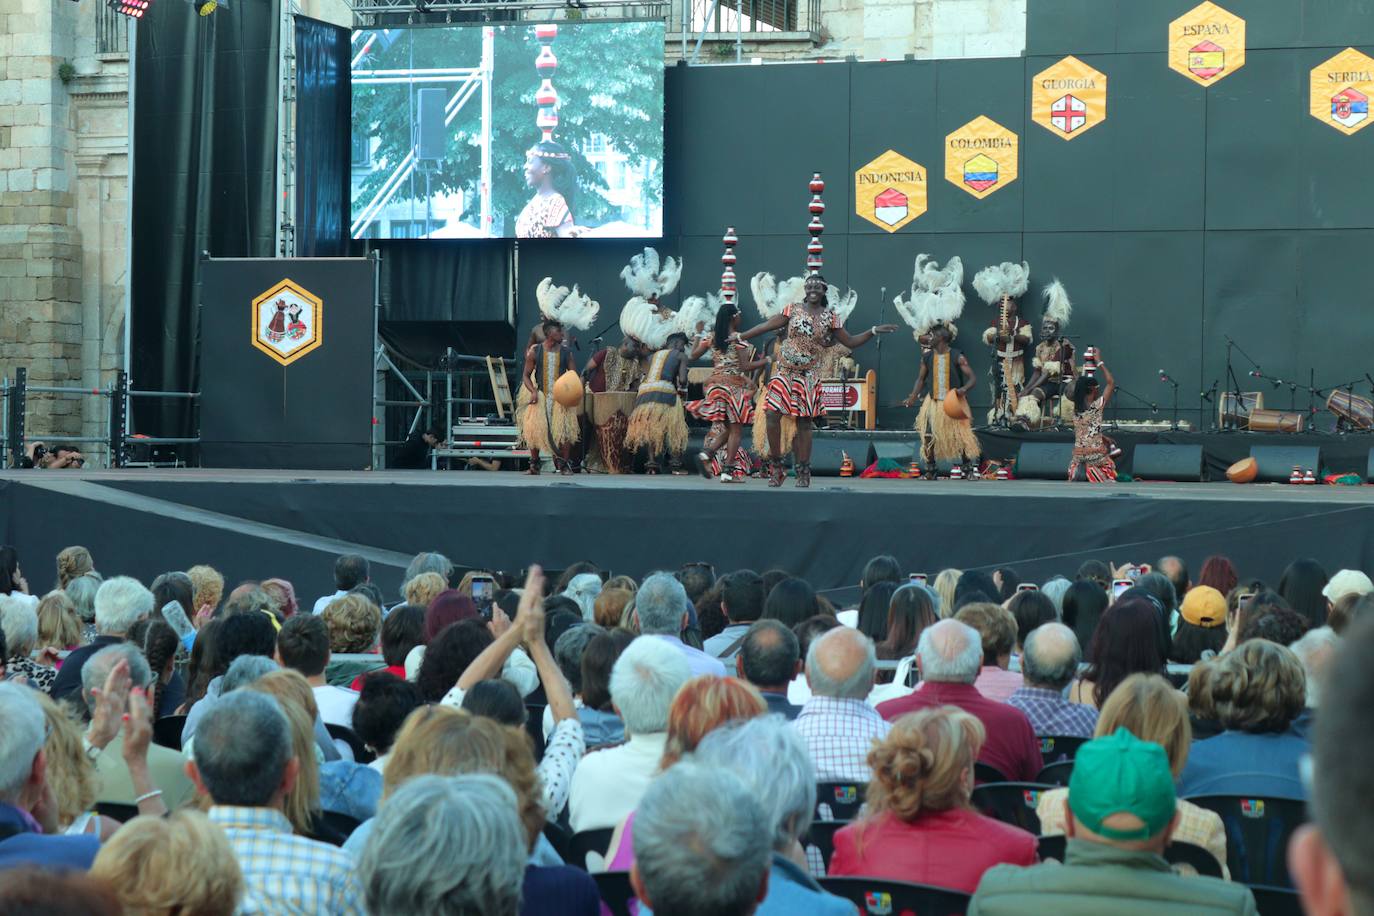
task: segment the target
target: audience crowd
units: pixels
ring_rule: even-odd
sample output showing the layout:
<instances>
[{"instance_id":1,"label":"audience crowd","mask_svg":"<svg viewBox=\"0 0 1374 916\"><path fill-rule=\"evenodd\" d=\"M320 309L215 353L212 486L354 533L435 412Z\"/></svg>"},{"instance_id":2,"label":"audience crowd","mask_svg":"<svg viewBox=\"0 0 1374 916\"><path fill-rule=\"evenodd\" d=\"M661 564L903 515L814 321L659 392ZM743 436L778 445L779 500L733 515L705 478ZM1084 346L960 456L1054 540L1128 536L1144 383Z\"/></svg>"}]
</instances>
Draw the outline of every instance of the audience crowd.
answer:
<instances>
[{"instance_id":1,"label":"audience crowd","mask_svg":"<svg viewBox=\"0 0 1374 916\"><path fill-rule=\"evenodd\" d=\"M835 914L916 910L920 893L966 913L1293 913L1374 915L1374 749L1364 712L1374 706L1374 584L1365 573L1298 559L1270 585L1214 555L1193 575L1178 556L1147 567L1086 561L1070 576L1029 584L1011 567L908 578L892 556L869 561L852 601L837 601L783 570L728 572L696 562L637 581L580 562L554 575L531 566L524 580L462 570L438 552L417 554L392 599L371 582L366 558L343 555L334 564L334 592L312 601L281 577L231 585L211 565L164 573L146 585L128 576L103 577L85 547L62 550L46 594L30 586L16 551L0 549L0 914L575 914ZM474 600L473 580L498 583Z\"/></svg>"}]
</instances>

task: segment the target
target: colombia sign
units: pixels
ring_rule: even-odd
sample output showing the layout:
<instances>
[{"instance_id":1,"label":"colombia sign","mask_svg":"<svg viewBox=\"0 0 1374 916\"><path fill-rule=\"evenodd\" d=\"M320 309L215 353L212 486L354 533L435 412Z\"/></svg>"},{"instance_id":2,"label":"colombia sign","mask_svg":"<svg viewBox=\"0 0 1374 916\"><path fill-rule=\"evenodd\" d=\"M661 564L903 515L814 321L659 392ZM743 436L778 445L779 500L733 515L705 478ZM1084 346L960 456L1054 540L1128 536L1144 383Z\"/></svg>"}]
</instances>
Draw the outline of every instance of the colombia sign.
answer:
<instances>
[{"instance_id":1,"label":"colombia sign","mask_svg":"<svg viewBox=\"0 0 1374 916\"><path fill-rule=\"evenodd\" d=\"M1369 124L1369 111L1370 97L1374 95L1374 59L1352 48L1348 48L1310 70L1310 115L1347 135L1354 134Z\"/></svg>"},{"instance_id":2,"label":"colombia sign","mask_svg":"<svg viewBox=\"0 0 1374 916\"><path fill-rule=\"evenodd\" d=\"M1018 174L1018 158L1019 140L1016 134L985 116L979 116L945 138L945 179L981 200L1015 180Z\"/></svg>"},{"instance_id":3,"label":"colombia sign","mask_svg":"<svg viewBox=\"0 0 1374 916\"><path fill-rule=\"evenodd\" d=\"M1072 140L1106 119L1107 77L1075 57L1069 56L1038 73L1032 78L1032 119L1064 140Z\"/></svg>"},{"instance_id":4,"label":"colombia sign","mask_svg":"<svg viewBox=\"0 0 1374 916\"><path fill-rule=\"evenodd\" d=\"M1209 86L1242 67L1245 61L1245 21L1208 0L1171 22L1168 33L1168 56L1170 68L1201 85Z\"/></svg>"},{"instance_id":5,"label":"colombia sign","mask_svg":"<svg viewBox=\"0 0 1374 916\"><path fill-rule=\"evenodd\" d=\"M923 166L890 149L855 172L855 211L858 216L890 233L895 232L927 211L927 172Z\"/></svg>"}]
</instances>

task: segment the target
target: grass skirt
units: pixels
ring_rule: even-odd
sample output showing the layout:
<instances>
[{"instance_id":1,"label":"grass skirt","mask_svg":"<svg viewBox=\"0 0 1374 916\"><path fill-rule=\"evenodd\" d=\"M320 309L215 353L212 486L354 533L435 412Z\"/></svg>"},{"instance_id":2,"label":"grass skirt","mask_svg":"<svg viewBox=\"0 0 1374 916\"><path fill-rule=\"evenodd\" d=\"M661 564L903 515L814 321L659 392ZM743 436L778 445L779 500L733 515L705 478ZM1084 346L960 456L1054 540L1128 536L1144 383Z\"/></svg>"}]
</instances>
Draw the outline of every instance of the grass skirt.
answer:
<instances>
[{"instance_id":1,"label":"grass skirt","mask_svg":"<svg viewBox=\"0 0 1374 916\"><path fill-rule=\"evenodd\" d=\"M520 443L531 449L550 452L578 442L580 438L580 428L577 411L553 402L548 402L543 393L534 394L534 399L524 410L521 424Z\"/></svg>"},{"instance_id":2,"label":"grass skirt","mask_svg":"<svg viewBox=\"0 0 1374 916\"><path fill-rule=\"evenodd\" d=\"M953 420L945 413L941 403L926 395L922 402L915 427L919 434L923 455L932 444L935 461L945 460L978 459L982 452L969 420Z\"/></svg>"},{"instance_id":3,"label":"grass skirt","mask_svg":"<svg viewBox=\"0 0 1374 916\"><path fill-rule=\"evenodd\" d=\"M687 447L688 431L681 399L677 398L673 404L653 403L643 403L636 406L631 414L625 440L625 447L632 450L647 447L651 455L656 455L666 446L668 454L679 454Z\"/></svg>"}]
</instances>

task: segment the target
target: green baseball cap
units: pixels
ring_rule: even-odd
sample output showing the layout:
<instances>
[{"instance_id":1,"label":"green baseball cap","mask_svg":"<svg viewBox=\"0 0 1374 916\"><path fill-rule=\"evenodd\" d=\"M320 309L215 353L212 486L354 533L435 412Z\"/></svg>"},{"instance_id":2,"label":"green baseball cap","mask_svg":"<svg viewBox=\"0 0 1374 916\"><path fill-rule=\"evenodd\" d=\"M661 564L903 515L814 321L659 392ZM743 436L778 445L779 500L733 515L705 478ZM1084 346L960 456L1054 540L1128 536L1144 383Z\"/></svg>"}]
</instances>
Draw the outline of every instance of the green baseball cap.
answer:
<instances>
[{"instance_id":1,"label":"green baseball cap","mask_svg":"<svg viewBox=\"0 0 1374 916\"><path fill-rule=\"evenodd\" d=\"M1075 817L1092 832L1115 840L1143 840L1158 834L1170 823L1176 811L1176 793L1167 755L1160 745L1140 740L1122 726L1112 735L1095 739L1081 746L1076 754L1069 785L1069 806ZM1103 824L1111 815L1129 813L1143 822L1143 826L1133 830L1116 829Z\"/></svg>"}]
</instances>

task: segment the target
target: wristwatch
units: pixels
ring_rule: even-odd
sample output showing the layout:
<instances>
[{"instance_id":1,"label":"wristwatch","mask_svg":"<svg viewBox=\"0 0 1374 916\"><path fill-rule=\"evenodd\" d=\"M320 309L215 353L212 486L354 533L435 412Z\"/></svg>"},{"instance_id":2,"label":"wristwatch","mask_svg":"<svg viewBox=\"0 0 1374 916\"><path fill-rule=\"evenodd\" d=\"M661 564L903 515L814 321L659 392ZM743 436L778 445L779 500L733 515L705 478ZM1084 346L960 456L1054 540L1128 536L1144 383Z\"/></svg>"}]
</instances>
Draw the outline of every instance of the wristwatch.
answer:
<instances>
[{"instance_id":1,"label":"wristwatch","mask_svg":"<svg viewBox=\"0 0 1374 916\"><path fill-rule=\"evenodd\" d=\"M96 762L102 753L103 749L92 744L89 739L86 733L83 732L81 740L84 754L92 763Z\"/></svg>"}]
</instances>

